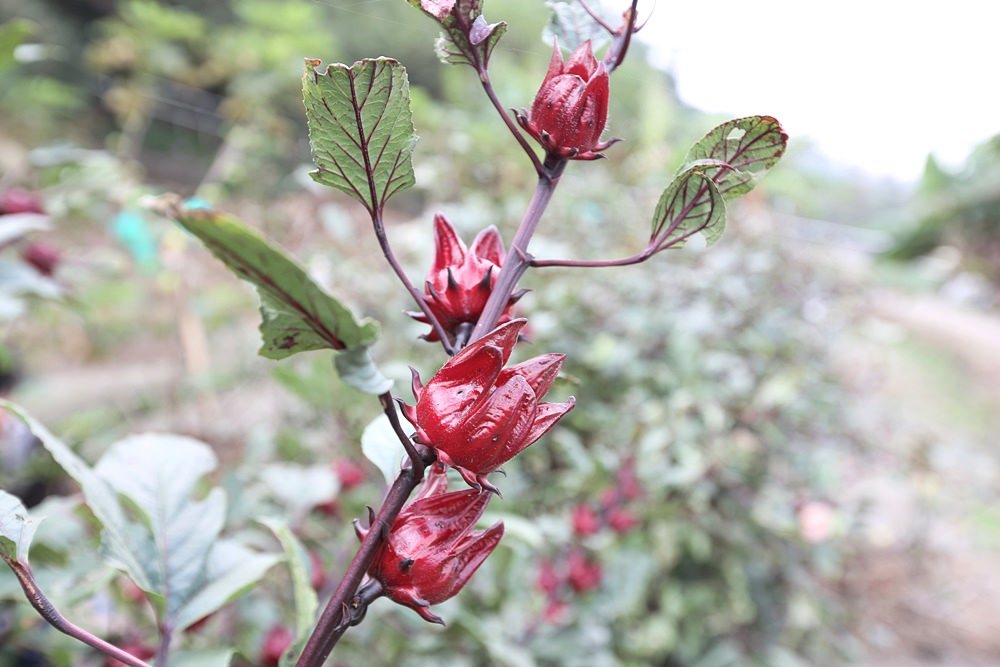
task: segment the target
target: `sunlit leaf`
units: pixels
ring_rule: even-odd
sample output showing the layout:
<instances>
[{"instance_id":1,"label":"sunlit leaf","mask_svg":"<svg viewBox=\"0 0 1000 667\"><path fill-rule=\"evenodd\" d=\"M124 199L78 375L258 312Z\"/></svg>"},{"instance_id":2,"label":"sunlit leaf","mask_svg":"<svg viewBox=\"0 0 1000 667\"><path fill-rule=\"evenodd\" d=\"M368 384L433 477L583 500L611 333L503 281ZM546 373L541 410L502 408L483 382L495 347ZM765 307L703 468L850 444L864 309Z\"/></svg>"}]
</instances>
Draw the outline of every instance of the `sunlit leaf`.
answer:
<instances>
[{"instance_id":1,"label":"sunlit leaf","mask_svg":"<svg viewBox=\"0 0 1000 667\"><path fill-rule=\"evenodd\" d=\"M255 552L233 540L222 539L216 542L211 548L206 561L204 585L193 594L175 613L173 619L174 628L178 631L188 627L224 606L252 588L270 568L280 561L281 557L275 554Z\"/></svg>"},{"instance_id":2,"label":"sunlit leaf","mask_svg":"<svg viewBox=\"0 0 1000 667\"><path fill-rule=\"evenodd\" d=\"M260 477L273 497L282 504L293 522L297 521L312 509L318 505L334 500L339 492L339 481L329 464L306 466L292 463L278 462L269 464L261 470Z\"/></svg>"},{"instance_id":3,"label":"sunlit leaf","mask_svg":"<svg viewBox=\"0 0 1000 667\"><path fill-rule=\"evenodd\" d=\"M752 116L728 121L713 129L690 149L684 161L683 171L700 164L706 168L702 170L714 180L721 194L728 199L747 193L754 188L757 179L778 162L786 149L788 138L776 119L769 116Z\"/></svg>"},{"instance_id":4,"label":"sunlit leaf","mask_svg":"<svg viewBox=\"0 0 1000 667\"><path fill-rule=\"evenodd\" d=\"M400 442L387 416L383 414L377 417L367 425L363 432L361 440L362 452L382 472L387 484L391 484L399 474L404 451Z\"/></svg>"},{"instance_id":5,"label":"sunlit leaf","mask_svg":"<svg viewBox=\"0 0 1000 667\"><path fill-rule=\"evenodd\" d=\"M149 555L149 540L146 532L129 521L113 489L66 445L20 407L12 403L0 400L0 406L20 418L67 474L80 484L89 507L102 526L102 542L106 557L117 567L127 573L140 588L148 591L153 589L153 584L145 572L144 561Z\"/></svg>"},{"instance_id":6,"label":"sunlit leaf","mask_svg":"<svg viewBox=\"0 0 1000 667\"><path fill-rule=\"evenodd\" d=\"M318 168L310 174L316 182L341 190L361 202L372 216L379 215L384 204L392 195L413 185L412 152L417 139L411 117L408 81L405 68L397 61L387 58L360 60L349 67L343 64L329 64L324 73L319 70L320 60L307 60L302 86L313 159Z\"/></svg>"},{"instance_id":7,"label":"sunlit leaf","mask_svg":"<svg viewBox=\"0 0 1000 667\"><path fill-rule=\"evenodd\" d=\"M226 507L225 494L221 489L214 489L201 501L192 498L195 487L201 478L216 467L216 456L206 444L186 437L164 434L144 434L129 437L112 445L94 468L95 472L134 508L148 531L145 539L134 545L143 554L142 565L157 607L163 617L175 623L178 610L206 584L205 570L209 553L217 541L225 520Z\"/></svg>"},{"instance_id":8,"label":"sunlit leaf","mask_svg":"<svg viewBox=\"0 0 1000 667\"><path fill-rule=\"evenodd\" d=\"M0 557L12 561L27 562L31 541L35 531L36 525L20 500L16 497L0 489Z\"/></svg>"},{"instance_id":9,"label":"sunlit leaf","mask_svg":"<svg viewBox=\"0 0 1000 667\"><path fill-rule=\"evenodd\" d=\"M666 244L677 246L682 245L685 239L696 233L702 233L709 244L714 243L721 235L724 229L726 212L724 199L712 179L699 168L693 168L681 173L662 193L654 213L651 238L658 239L657 245L661 247Z\"/></svg>"}]
</instances>

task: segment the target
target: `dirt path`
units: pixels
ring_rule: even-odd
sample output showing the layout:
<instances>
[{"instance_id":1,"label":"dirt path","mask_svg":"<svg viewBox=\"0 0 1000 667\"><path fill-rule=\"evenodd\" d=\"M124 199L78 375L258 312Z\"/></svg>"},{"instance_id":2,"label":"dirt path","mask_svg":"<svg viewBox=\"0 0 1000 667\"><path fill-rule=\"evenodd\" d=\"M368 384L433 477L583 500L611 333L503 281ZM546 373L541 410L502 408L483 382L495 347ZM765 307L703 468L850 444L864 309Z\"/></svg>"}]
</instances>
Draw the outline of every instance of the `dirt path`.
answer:
<instances>
[{"instance_id":1,"label":"dirt path","mask_svg":"<svg viewBox=\"0 0 1000 667\"><path fill-rule=\"evenodd\" d=\"M894 328L896 335L868 342L864 362L881 369L883 385L880 398L899 420L912 426L912 435L875 453L881 463L856 480L854 491L871 500L868 537L871 547L851 581L870 654L863 667L994 667L1000 664L1000 365L1000 316L968 310L931 295L914 296L881 290L870 297L868 310L879 325Z\"/></svg>"}]
</instances>

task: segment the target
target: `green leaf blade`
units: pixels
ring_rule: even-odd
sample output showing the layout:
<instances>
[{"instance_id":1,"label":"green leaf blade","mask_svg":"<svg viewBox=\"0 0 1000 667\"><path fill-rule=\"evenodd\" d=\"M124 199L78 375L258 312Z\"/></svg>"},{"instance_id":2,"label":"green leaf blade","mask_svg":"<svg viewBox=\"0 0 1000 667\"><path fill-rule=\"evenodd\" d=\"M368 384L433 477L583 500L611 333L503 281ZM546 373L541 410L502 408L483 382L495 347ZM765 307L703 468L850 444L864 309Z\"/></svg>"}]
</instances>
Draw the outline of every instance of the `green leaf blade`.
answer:
<instances>
[{"instance_id":1,"label":"green leaf blade","mask_svg":"<svg viewBox=\"0 0 1000 667\"><path fill-rule=\"evenodd\" d=\"M146 533L139 530L128 519L113 489L82 459L68 446L56 437L18 405L0 399L0 407L20 418L65 472L81 486L88 506L102 526L102 543L105 554L115 567L127 573L141 589L148 591L155 590L152 583L143 564L152 547Z\"/></svg>"},{"instance_id":2,"label":"green leaf blade","mask_svg":"<svg viewBox=\"0 0 1000 667\"><path fill-rule=\"evenodd\" d=\"M394 194L415 184L411 156L417 139L412 122L407 74L402 64L388 57L359 60L350 67L342 64L330 64L324 72L318 71L319 61L308 59L302 85L313 157L318 169L310 173L316 182L341 190L361 202L373 217L380 214L385 202Z\"/></svg>"},{"instance_id":3,"label":"green leaf blade","mask_svg":"<svg viewBox=\"0 0 1000 667\"><path fill-rule=\"evenodd\" d=\"M305 548L285 521L277 518L265 518L260 522L270 529L282 546L292 581L295 612L296 641L283 658L290 662L297 657L303 641L307 638L315 623L315 616L319 605L317 593L312 586L311 568L312 564Z\"/></svg>"},{"instance_id":4,"label":"green leaf blade","mask_svg":"<svg viewBox=\"0 0 1000 667\"><path fill-rule=\"evenodd\" d=\"M593 52L597 52L612 39L610 35L576 0L547 0L546 4L552 13L543 33L543 40L551 45L554 39L558 39L560 47L571 52L575 51L587 40L591 40Z\"/></svg>"},{"instance_id":5,"label":"green leaf blade","mask_svg":"<svg viewBox=\"0 0 1000 667\"><path fill-rule=\"evenodd\" d=\"M31 542L37 525L32 519L21 501L15 496L0 489L0 557L6 560L26 564Z\"/></svg>"},{"instance_id":6,"label":"green leaf blade","mask_svg":"<svg viewBox=\"0 0 1000 667\"><path fill-rule=\"evenodd\" d=\"M233 540L222 539L218 541L212 546L205 563L204 585L190 595L173 613L173 625L177 632L186 628L231 602L254 586L264 575L267 571L282 559L279 555L253 551Z\"/></svg>"},{"instance_id":7,"label":"green leaf blade","mask_svg":"<svg viewBox=\"0 0 1000 667\"><path fill-rule=\"evenodd\" d=\"M260 327L263 343L259 353L266 358L281 359L300 352L321 349L345 350L368 346L376 341L378 333L377 323L369 319L357 320L349 309L319 287L298 264L286 254L235 218L209 210L195 210L167 205L168 213L197 238L219 259L239 277L255 286L261 298L262 323Z\"/></svg>"},{"instance_id":8,"label":"green leaf blade","mask_svg":"<svg viewBox=\"0 0 1000 667\"><path fill-rule=\"evenodd\" d=\"M716 163L704 170L713 180L724 197L729 199L745 194L754 188L758 179L779 161L786 149L788 137L777 120L770 116L751 116L728 121L714 128L692 147L685 158L682 172L700 164Z\"/></svg>"},{"instance_id":9,"label":"green leaf blade","mask_svg":"<svg viewBox=\"0 0 1000 667\"><path fill-rule=\"evenodd\" d=\"M688 238L696 233L702 233L709 245L718 240L724 230L726 212L725 201L714 180L699 166L683 172L664 190L654 212L651 237L658 247L674 246L679 247Z\"/></svg>"}]
</instances>

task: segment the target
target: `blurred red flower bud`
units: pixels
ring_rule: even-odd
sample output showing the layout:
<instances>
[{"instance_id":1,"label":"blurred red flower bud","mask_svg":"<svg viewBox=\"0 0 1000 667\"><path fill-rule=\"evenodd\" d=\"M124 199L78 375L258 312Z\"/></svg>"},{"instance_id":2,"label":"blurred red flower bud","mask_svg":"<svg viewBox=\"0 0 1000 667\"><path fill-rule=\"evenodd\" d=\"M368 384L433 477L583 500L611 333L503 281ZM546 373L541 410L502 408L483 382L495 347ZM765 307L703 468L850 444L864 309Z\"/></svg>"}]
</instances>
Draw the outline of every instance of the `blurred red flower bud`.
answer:
<instances>
[{"instance_id":1,"label":"blurred red flower bud","mask_svg":"<svg viewBox=\"0 0 1000 667\"><path fill-rule=\"evenodd\" d=\"M543 616L544 620L550 623L561 623L566 617L569 610L569 606L565 601L557 599L551 599L547 604L543 612Z\"/></svg>"},{"instance_id":2,"label":"blurred red flower bud","mask_svg":"<svg viewBox=\"0 0 1000 667\"><path fill-rule=\"evenodd\" d=\"M627 510L622 508L615 508L608 514L608 524L616 533L621 534L628 532L640 522L634 514Z\"/></svg>"},{"instance_id":3,"label":"blurred red flower bud","mask_svg":"<svg viewBox=\"0 0 1000 667\"><path fill-rule=\"evenodd\" d=\"M588 505L582 503L573 507L572 514L572 524L574 533L579 536L588 536L597 533L601 526L600 518L596 512Z\"/></svg>"},{"instance_id":4,"label":"blurred red flower bud","mask_svg":"<svg viewBox=\"0 0 1000 667\"><path fill-rule=\"evenodd\" d=\"M429 606L445 601L459 592L499 543L504 531L503 523L498 522L486 531L471 532L485 509L491 496L488 492L469 490L445 493L447 482L443 472L429 474L419 495L399 513L367 574L382 584L384 594L395 602L411 608L427 621L443 624L442 619L430 611ZM355 529L360 540L369 532L355 521Z\"/></svg>"},{"instance_id":5,"label":"blurred red flower bud","mask_svg":"<svg viewBox=\"0 0 1000 667\"><path fill-rule=\"evenodd\" d=\"M260 663L262 667L277 667L283 654L291 645L295 638L293 632L288 628L282 625L275 625L269 630L265 636L261 647L260 658Z\"/></svg>"},{"instance_id":6,"label":"blurred red flower bud","mask_svg":"<svg viewBox=\"0 0 1000 667\"><path fill-rule=\"evenodd\" d=\"M581 594L591 591L600 585L602 577L602 569L599 563L590 559L582 550L577 549L569 553L567 560L568 570L567 581L576 593Z\"/></svg>"},{"instance_id":7,"label":"blurred red flower bud","mask_svg":"<svg viewBox=\"0 0 1000 667\"><path fill-rule=\"evenodd\" d=\"M343 489L349 490L358 486L363 483L366 477L365 469L361 465L354 461L347 459L339 459L334 462L334 471L338 478Z\"/></svg>"},{"instance_id":8,"label":"blurred red flower bud","mask_svg":"<svg viewBox=\"0 0 1000 667\"><path fill-rule=\"evenodd\" d=\"M22 251L21 256L24 261L33 267L41 274L50 277L53 275L60 261L61 255L59 249L51 244L39 241L34 241L27 244Z\"/></svg>"},{"instance_id":9,"label":"blurred red flower bud","mask_svg":"<svg viewBox=\"0 0 1000 667\"><path fill-rule=\"evenodd\" d=\"M634 458L628 457L623 463L619 469L616 476L618 488L623 498L627 500L634 500L642 496L642 488L637 476Z\"/></svg>"},{"instance_id":10,"label":"blurred red flower bud","mask_svg":"<svg viewBox=\"0 0 1000 667\"><path fill-rule=\"evenodd\" d=\"M550 596L557 592L561 584L561 579L554 565L549 559L541 561L536 582L537 589Z\"/></svg>"},{"instance_id":11,"label":"blurred red flower bud","mask_svg":"<svg viewBox=\"0 0 1000 667\"><path fill-rule=\"evenodd\" d=\"M437 214L434 220L435 242L435 259L425 282L425 296L428 307L451 337L456 337L464 324L471 329L479 319L499 274L505 253L503 242L496 228L491 226L479 233L468 249L452 226L443 215ZM512 296L500 318L499 323L509 321L511 307L519 299L519 295ZM418 321L429 324L429 319L421 312L410 312L411 317ZM432 330L422 337L429 341L439 340L437 333Z\"/></svg>"},{"instance_id":12,"label":"blurred red flower bud","mask_svg":"<svg viewBox=\"0 0 1000 667\"><path fill-rule=\"evenodd\" d=\"M599 152L609 147L614 141L600 142L607 120L609 96L609 75L604 65L596 60L589 40L583 43L570 57L568 61L564 61L557 40L554 40L553 51L548 70L527 115L522 112L517 115L518 122L526 132L540 143L549 155L567 159L593 160L603 156Z\"/></svg>"},{"instance_id":13,"label":"blurred red flower bud","mask_svg":"<svg viewBox=\"0 0 1000 667\"><path fill-rule=\"evenodd\" d=\"M32 192L21 188L11 187L0 193L0 215L7 215L23 213L33 213L42 214L45 212L40 198Z\"/></svg>"},{"instance_id":14,"label":"blurred red flower bud","mask_svg":"<svg viewBox=\"0 0 1000 667\"><path fill-rule=\"evenodd\" d=\"M311 585L314 590L319 591L325 586L327 580L327 576L324 564L319 555L313 550L308 551L310 563Z\"/></svg>"},{"instance_id":15,"label":"blurred red flower bud","mask_svg":"<svg viewBox=\"0 0 1000 667\"><path fill-rule=\"evenodd\" d=\"M563 403L540 403L557 375L566 355L546 354L504 369L526 320L517 319L500 326L473 343L451 359L423 386L414 372L413 391L417 401L415 406L404 406L404 415L416 427L420 442L436 449L441 462L456 469L471 486L496 491L486 476L536 441L575 405L572 397Z\"/></svg>"}]
</instances>

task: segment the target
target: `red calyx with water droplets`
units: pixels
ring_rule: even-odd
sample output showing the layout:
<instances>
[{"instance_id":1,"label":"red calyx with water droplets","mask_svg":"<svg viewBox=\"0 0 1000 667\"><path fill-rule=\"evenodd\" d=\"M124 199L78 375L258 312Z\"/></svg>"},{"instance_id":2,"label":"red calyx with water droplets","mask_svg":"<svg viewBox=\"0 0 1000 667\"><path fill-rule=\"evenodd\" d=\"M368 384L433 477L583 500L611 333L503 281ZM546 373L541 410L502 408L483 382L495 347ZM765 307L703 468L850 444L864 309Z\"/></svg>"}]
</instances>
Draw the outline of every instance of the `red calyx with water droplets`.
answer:
<instances>
[{"instance_id":1,"label":"red calyx with water droplets","mask_svg":"<svg viewBox=\"0 0 1000 667\"><path fill-rule=\"evenodd\" d=\"M563 159L591 160L604 157L599 153L617 140L601 142L600 138L607 121L609 97L609 75L605 66L594 57L590 40L586 41L564 62L557 40L554 40L553 52L548 70L528 113L517 113L517 119L522 128L543 146L548 155Z\"/></svg>"},{"instance_id":2,"label":"red calyx with water droplets","mask_svg":"<svg viewBox=\"0 0 1000 667\"><path fill-rule=\"evenodd\" d=\"M441 618L429 610L430 605L442 602L457 594L499 543L504 531L502 521L485 531L471 532L485 509L492 494L470 489L448 493L445 469L433 465L419 494L398 515L367 574L382 584L384 594L395 602L411 608L427 621L444 624ZM367 531L354 522L359 539L363 539Z\"/></svg>"},{"instance_id":3,"label":"red calyx with water droplets","mask_svg":"<svg viewBox=\"0 0 1000 667\"><path fill-rule=\"evenodd\" d=\"M541 437L576 404L572 396L564 403L545 403L540 401L557 376L565 354L544 354L504 369L526 320L517 319L501 325L471 344L445 364L424 386L414 372L413 391L417 401L415 406L404 406L404 415L417 429L417 436L420 442L435 449L441 462L456 469L472 487L498 491L485 477Z\"/></svg>"},{"instance_id":4,"label":"red calyx with water droplets","mask_svg":"<svg viewBox=\"0 0 1000 667\"><path fill-rule=\"evenodd\" d=\"M437 214L434 221L435 241L435 259L425 282L425 297L428 307L449 335L456 339L464 325L471 332L484 308L499 274L505 254L503 242L496 228L492 226L478 233L470 248L466 246L453 227L443 215ZM521 295L512 296L499 321L509 321L511 308ZM423 323L430 323L423 313L413 312L410 316ZM423 336L428 341L439 341L437 333L433 330Z\"/></svg>"}]
</instances>

